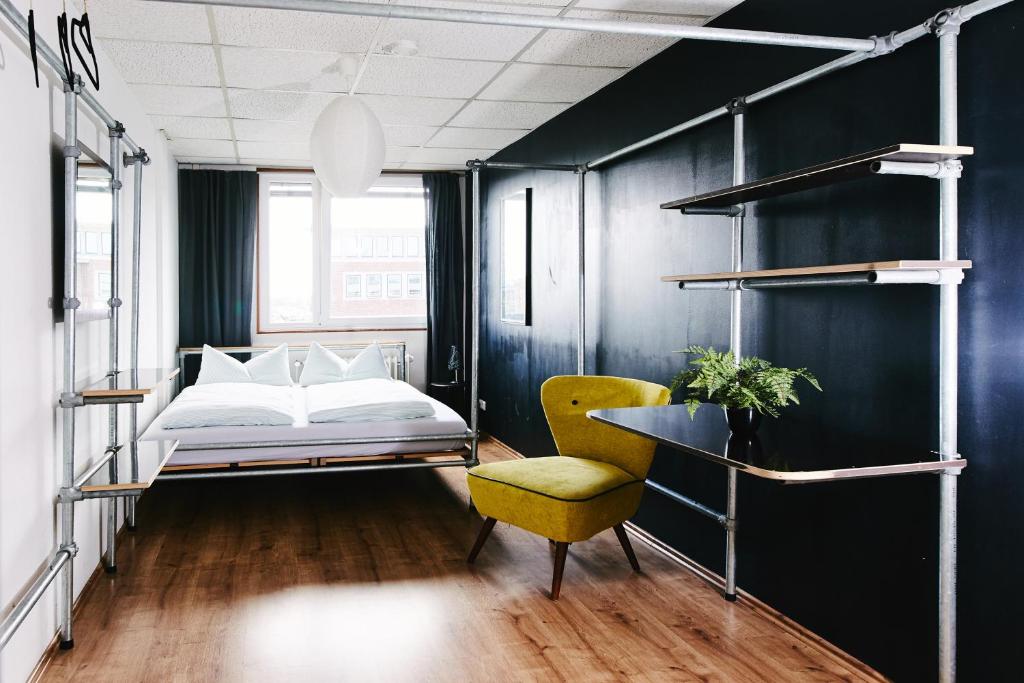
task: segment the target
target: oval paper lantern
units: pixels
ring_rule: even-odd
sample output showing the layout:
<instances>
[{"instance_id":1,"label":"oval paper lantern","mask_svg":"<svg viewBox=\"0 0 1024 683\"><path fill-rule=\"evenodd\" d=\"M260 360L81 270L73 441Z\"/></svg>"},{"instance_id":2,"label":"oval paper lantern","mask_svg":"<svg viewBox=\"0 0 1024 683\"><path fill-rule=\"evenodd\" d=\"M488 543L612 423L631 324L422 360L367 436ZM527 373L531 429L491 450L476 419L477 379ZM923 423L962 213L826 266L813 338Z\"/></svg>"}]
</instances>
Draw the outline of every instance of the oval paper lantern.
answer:
<instances>
[{"instance_id":1,"label":"oval paper lantern","mask_svg":"<svg viewBox=\"0 0 1024 683\"><path fill-rule=\"evenodd\" d=\"M333 195L339 197L356 197L364 195L380 174L384 163L384 139L382 127L373 112L357 98L350 96L343 96L330 103L317 119L311 135L310 148L312 163L316 176Z\"/></svg>"}]
</instances>

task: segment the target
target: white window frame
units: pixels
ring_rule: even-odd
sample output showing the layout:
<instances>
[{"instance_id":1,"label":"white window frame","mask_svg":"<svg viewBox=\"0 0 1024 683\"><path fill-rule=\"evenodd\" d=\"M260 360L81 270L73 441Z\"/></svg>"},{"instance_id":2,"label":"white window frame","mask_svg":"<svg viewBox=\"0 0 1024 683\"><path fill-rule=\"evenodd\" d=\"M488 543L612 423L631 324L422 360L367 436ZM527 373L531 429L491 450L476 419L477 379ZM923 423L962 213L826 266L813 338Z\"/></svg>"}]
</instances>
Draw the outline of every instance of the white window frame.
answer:
<instances>
[{"instance_id":1,"label":"white window frame","mask_svg":"<svg viewBox=\"0 0 1024 683\"><path fill-rule=\"evenodd\" d=\"M259 172L259 199L257 241L257 317L255 324L257 333L283 333L301 331L332 332L368 330L426 330L426 315L372 316L334 318L330 316L330 283L332 252L330 248L330 194L320 183L312 172ZM312 187L313 203L312 222L312 254L315 320L309 323L270 323L269 297L263 294L269 292L269 197L271 183L309 183ZM422 178L419 174L384 174L374 184L398 187L421 186ZM366 273L363 273L363 299L372 300L367 295ZM382 295L379 300L386 301L385 279L382 275Z\"/></svg>"}]
</instances>

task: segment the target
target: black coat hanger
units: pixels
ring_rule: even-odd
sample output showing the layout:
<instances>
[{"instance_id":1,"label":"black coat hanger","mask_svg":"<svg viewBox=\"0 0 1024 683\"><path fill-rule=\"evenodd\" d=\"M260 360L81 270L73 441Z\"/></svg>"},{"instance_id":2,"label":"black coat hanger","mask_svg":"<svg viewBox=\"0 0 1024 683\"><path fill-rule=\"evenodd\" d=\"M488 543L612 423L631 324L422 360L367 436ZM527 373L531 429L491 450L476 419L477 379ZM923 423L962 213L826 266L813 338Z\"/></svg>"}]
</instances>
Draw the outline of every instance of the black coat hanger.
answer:
<instances>
[{"instance_id":1,"label":"black coat hanger","mask_svg":"<svg viewBox=\"0 0 1024 683\"><path fill-rule=\"evenodd\" d=\"M69 36L67 16L66 10L57 16L58 39L64 71L65 80L70 85L74 85L75 73L73 67L71 56L71 50L69 44Z\"/></svg>"},{"instance_id":2,"label":"black coat hanger","mask_svg":"<svg viewBox=\"0 0 1024 683\"><path fill-rule=\"evenodd\" d=\"M34 71L36 88L39 88L38 62L37 51L35 25L34 14L34 9L30 7L28 15L28 20L29 38L31 55Z\"/></svg>"},{"instance_id":3,"label":"black coat hanger","mask_svg":"<svg viewBox=\"0 0 1024 683\"><path fill-rule=\"evenodd\" d=\"M71 42L77 56L94 88L98 91L100 87L99 81L98 64L92 41L91 28L87 11L78 19L72 19L71 26ZM79 37L92 59L92 67L90 71L89 65L78 46Z\"/></svg>"}]
</instances>

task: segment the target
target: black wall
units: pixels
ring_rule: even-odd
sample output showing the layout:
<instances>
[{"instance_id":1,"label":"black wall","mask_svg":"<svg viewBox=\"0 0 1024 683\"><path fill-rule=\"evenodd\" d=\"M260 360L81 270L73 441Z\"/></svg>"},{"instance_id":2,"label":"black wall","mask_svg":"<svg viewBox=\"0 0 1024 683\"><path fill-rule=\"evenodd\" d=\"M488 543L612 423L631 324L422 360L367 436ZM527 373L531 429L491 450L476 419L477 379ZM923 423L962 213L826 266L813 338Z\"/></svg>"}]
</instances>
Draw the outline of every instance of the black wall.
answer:
<instances>
[{"instance_id":1,"label":"black wall","mask_svg":"<svg viewBox=\"0 0 1024 683\"><path fill-rule=\"evenodd\" d=\"M961 291L960 449L970 464L960 479L959 676L964 681L1010 680L1011 649L1024 634L1015 616L1024 606L1017 590L1024 534L1024 460L1020 455L1024 390L1021 250L1024 99L1019 41L1024 5L1015 3L968 22L960 39L960 141L977 148L961 182L961 257L975 260ZM739 586L897 680L934 680L936 675L938 478L921 476L788 488L740 477ZM721 119L588 175L588 372L668 382L682 360L672 352L693 343L728 346L728 294L682 291L657 279L664 274L728 270L729 221L685 216L657 208L662 202L731 184L731 120ZM937 287L891 286L745 293L745 351L787 366L807 366L819 376L826 390L787 412L783 420L826 444L866 443L865 463L873 447L937 448ZM548 172L522 173L485 171L482 385L484 427L529 456L555 452L539 402L539 386L549 375L575 373L576 306L575 175ZM679 43L495 156L502 161L582 163L835 57L835 52L690 42ZM928 36L887 57L874 59L751 107L747 116L747 177L756 178L900 142L937 143L937 40ZM744 266L754 268L937 257L937 182L920 178L890 177L863 180L754 204L747 222ZM937 0L822 2L818 0L748 0L716 25L832 35L865 36L908 28L947 6ZM497 308L499 199L525 186L534 187L533 325L527 329L500 323ZM635 522L717 572L723 572L723 533L712 523L649 491ZM722 510L726 475L714 466L661 450L651 476Z\"/></svg>"}]
</instances>

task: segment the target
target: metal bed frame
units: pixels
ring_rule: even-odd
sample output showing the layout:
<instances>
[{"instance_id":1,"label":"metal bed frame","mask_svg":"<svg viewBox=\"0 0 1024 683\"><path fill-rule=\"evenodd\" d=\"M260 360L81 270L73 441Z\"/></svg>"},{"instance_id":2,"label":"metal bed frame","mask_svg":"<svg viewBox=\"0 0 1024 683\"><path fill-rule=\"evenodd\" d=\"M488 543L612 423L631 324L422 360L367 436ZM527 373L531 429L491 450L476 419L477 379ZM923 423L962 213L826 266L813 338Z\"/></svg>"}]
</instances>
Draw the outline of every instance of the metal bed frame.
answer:
<instances>
[{"instance_id":1,"label":"metal bed frame","mask_svg":"<svg viewBox=\"0 0 1024 683\"><path fill-rule=\"evenodd\" d=\"M471 467L479 464L477 453L478 433L471 428L459 433L433 435L371 438L348 438L230 442L178 444L176 451L220 450L254 450L294 446L320 446L455 441L461 440L468 444L461 449L424 453L415 452L366 456L375 458L375 463L362 463L357 456L302 458L315 463L315 466L288 465L274 464L260 469L258 461L251 461L246 468L228 469L236 464L229 461L222 464L225 469L210 470L210 464L199 467L182 465L163 472L157 477L160 481L198 479L246 477L291 474L336 473L342 471L359 471L393 469L425 469L458 466ZM376 342L384 350L390 351L389 370L395 379L408 382L410 359L405 341ZM187 357L202 354L202 348L180 348L177 353L179 390L184 384L185 361ZM221 347L217 350L229 353L264 353L274 347L262 346ZM367 347L368 343L324 344L323 348L333 351L357 351ZM406 461L426 455L438 456L450 454L452 459L413 462ZM302 361L292 361L293 376L302 365ZM289 352L309 349L303 346L289 346ZM345 462L350 457L353 462Z\"/></svg>"},{"instance_id":2,"label":"metal bed frame","mask_svg":"<svg viewBox=\"0 0 1024 683\"><path fill-rule=\"evenodd\" d=\"M848 54L589 162L577 165L500 163L475 160L468 163L472 176L472 261L470 403L471 462L477 460L480 285L480 175L482 168L569 171L579 174L579 318L577 372L582 375L586 366L584 200L586 173L683 132L730 114L734 117L734 177L743 179L743 114L749 105L860 62L892 53L909 42L933 33L939 40L940 143L955 144L957 116L956 38L963 22L1013 0L980 0L949 9L905 31L860 39L719 28L523 14L358 3L335 0L156 0L156 1L543 28L838 50ZM59 404L63 411L63 483L58 496L60 541L46 568L28 587L0 625L0 649L9 640L52 581L60 574L63 587L59 606L61 648L73 645L71 615L73 592L71 561L77 552L73 526L73 503L85 497L74 475L74 410L85 403L75 388L75 249L74 190L78 155L76 116L79 100L96 113L110 130L114 207L119 197L121 163L135 171L134 237L132 273L131 371L138 372L138 280L142 166L150 161L144 149L138 147L77 78L74 83L65 83L65 184L64 379ZM956 471L950 470L941 475L939 585L939 681L955 680ZM943 281L940 285L940 446L945 458L954 460L957 456L957 282ZM937 170L940 184L940 256L947 261L957 259L957 166ZM726 519L727 593L735 591L735 477L729 476ZM118 315L117 276L119 244L114 241L112 261L110 372L116 374ZM117 404L110 401L110 445L94 471L109 463L111 477L116 479ZM110 571L115 566L116 498L110 497L104 561ZM732 291L730 340L734 351L740 352L741 291ZM0 0L0 12L28 42L28 22L10 0ZM737 207L733 219L733 267L741 264L742 207ZM37 37L38 52L58 77L63 73L62 61L43 39ZM137 466L137 399L132 401L129 424L133 474ZM134 493L125 495L128 527L135 528ZM849 284L849 276L821 277L816 284ZM672 497L700 512L707 507L678 494ZM912 168L888 170L912 174ZM119 218L114 210L115 236ZM130 152L121 157L122 145Z\"/></svg>"}]
</instances>

